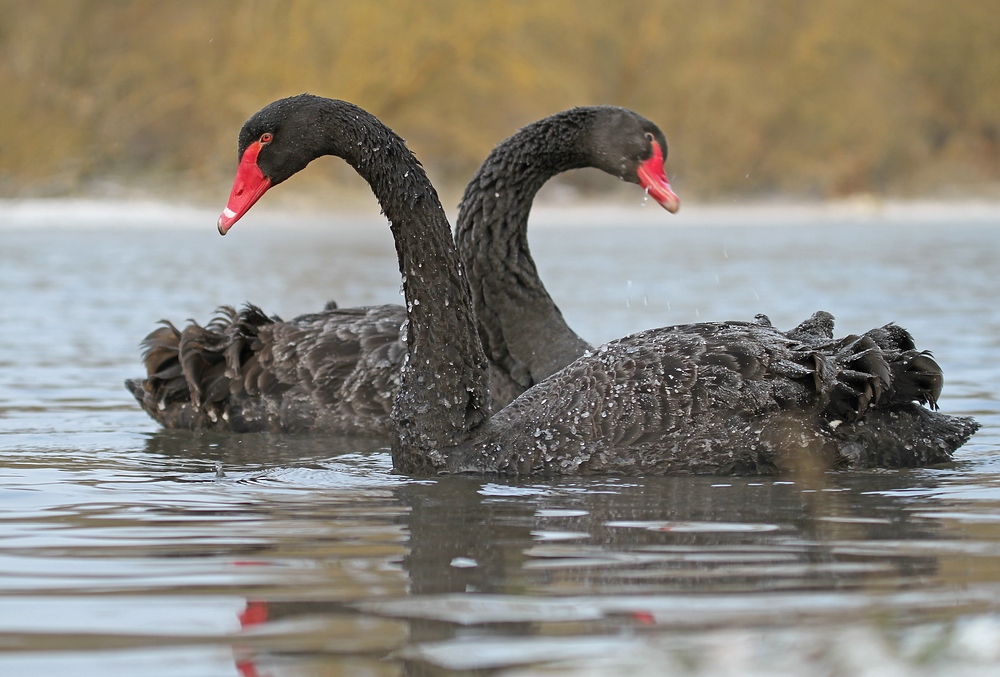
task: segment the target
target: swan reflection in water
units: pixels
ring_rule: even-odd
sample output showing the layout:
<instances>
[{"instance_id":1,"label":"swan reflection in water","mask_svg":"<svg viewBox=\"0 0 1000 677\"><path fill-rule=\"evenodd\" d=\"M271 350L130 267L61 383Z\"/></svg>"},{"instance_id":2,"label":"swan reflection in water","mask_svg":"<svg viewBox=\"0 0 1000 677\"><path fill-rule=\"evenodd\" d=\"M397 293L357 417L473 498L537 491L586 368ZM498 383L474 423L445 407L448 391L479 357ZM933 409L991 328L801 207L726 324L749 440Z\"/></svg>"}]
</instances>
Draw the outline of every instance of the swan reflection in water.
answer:
<instances>
[{"instance_id":1,"label":"swan reflection in water","mask_svg":"<svg viewBox=\"0 0 1000 677\"><path fill-rule=\"evenodd\" d=\"M962 560L959 552L943 547L940 525L914 516L913 501L898 489L933 488L936 482L925 475L816 472L808 467L789 479L685 477L613 478L566 478L543 482L461 477L414 480L391 473L387 451L350 438L161 432L151 436L146 450L165 472L194 481L228 484L247 497L220 519L261 523L260 538L231 546L233 560L261 571L263 595L246 592L253 629L232 640L239 660L265 667L313 650L330 662L353 659L404 665L408 674L423 674L424 648L464 641L470 628L497 641L538 639L559 626L573 634L620 636L621 631L664 634L710 626L786 625L791 617L825 623L867 623L932 615L949 587L944 571Z\"/></svg>"}]
</instances>

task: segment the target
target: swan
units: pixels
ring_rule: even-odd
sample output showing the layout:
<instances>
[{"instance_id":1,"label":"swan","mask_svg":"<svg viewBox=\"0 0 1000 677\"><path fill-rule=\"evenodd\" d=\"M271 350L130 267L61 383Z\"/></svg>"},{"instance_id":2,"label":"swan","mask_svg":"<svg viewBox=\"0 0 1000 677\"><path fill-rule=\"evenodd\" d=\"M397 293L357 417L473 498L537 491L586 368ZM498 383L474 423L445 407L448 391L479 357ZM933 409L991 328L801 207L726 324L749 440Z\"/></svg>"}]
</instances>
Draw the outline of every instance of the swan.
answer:
<instances>
[{"instance_id":1,"label":"swan","mask_svg":"<svg viewBox=\"0 0 1000 677\"><path fill-rule=\"evenodd\" d=\"M518 395L583 355L591 346L569 327L538 275L527 241L527 221L534 197L543 184L554 175L575 168L594 167L643 187L649 195L670 212L676 212L680 205L663 168L668 145L660 128L631 110L608 106L576 107L532 123L494 148L465 188L454 235L470 286L481 340L490 363L490 387L494 411L501 409Z\"/></svg>"},{"instance_id":2,"label":"swan","mask_svg":"<svg viewBox=\"0 0 1000 677\"><path fill-rule=\"evenodd\" d=\"M369 183L388 220L394 238L407 311L404 329L406 354L393 407L392 459L395 470L411 474L492 473L511 475L712 473L769 474L807 465L837 468L911 467L945 462L979 427L972 418L945 415L935 411L943 382L941 370L928 353L917 350L909 333L893 324L835 340L832 316L821 311L787 333L778 330L762 315L749 322L711 322L648 330L616 340L583 355L525 391L506 407L491 416L488 361L478 331L470 286L441 203L424 170L400 137L369 113L350 103L305 94L272 102L250 118L239 132L240 167L229 205L218 223L223 233L271 186L281 183L324 154L343 158Z\"/></svg>"},{"instance_id":3,"label":"swan","mask_svg":"<svg viewBox=\"0 0 1000 677\"><path fill-rule=\"evenodd\" d=\"M390 437L392 432L391 411L406 350L399 333L407 311L400 305L351 308L328 307L283 323L250 304L239 311L224 306L206 327L193 322L181 331L167 321L144 340L147 379L125 381L128 388L146 411L165 427L247 431L326 432ZM590 106L563 111L526 126L494 148L468 184L460 204L456 232L468 279L475 291L474 305L490 360L492 409L500 410L524 390L581 356L590 346L569 328L539 277L527 243L527 221L535 194L548 179L571 168L594 167L640 186L667 210L675 213L680 205L663 168L667 144L661 129L631 110L609 106ZM262 183L238 196L245 211L270 185ZM224 233L237 218L233 203L221 227ZM243 164L235 183L240 186L255 169Z\"/></svg>"}]
</instances>

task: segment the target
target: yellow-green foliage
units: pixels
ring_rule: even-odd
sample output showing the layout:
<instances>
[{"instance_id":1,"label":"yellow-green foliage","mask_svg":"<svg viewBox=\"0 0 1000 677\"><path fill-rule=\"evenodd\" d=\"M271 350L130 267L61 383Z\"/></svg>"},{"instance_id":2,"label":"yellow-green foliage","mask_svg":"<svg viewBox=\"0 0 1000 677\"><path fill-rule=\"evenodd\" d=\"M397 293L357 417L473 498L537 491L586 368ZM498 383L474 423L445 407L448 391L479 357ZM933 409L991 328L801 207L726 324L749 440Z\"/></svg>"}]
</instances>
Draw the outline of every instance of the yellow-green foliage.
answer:
<instances>
[{"instance_id":1,"label":"yellow-green foliage","mask_svg":"<svg viewBox=\"0 0 1000 677\"><path fill-rule=\"evenodd\" d=\"M4 0L0 6L0 194L82 191L103 178L128 183L154 176L224 186L233 171L236 131L247 116L272 99L304 91L353 101L371 110L403 135L437 177L461 184L495 143L532 120L573 105L609 103L632 107L660 124L671 143L668 167L688 195L765 194L836 196L860 191L912 195L951 189L981 193L1000 181L1000 8L988 0L658 0L505 1L165 0Z\"/></svg>"}]
</instances>

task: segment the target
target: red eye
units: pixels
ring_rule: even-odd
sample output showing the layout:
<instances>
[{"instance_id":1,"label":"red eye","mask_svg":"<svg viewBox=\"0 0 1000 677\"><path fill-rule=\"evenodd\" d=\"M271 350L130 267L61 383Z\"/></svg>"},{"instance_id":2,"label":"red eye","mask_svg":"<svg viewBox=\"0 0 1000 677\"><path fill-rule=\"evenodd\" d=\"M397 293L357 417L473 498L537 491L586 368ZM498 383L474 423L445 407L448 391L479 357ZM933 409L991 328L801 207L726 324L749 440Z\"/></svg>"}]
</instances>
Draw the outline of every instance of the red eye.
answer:
<instances>
[{"instance_id":1,"label":"red eye","mask_svg":"<svg viewBox=\"0 0 1000 677\"><path fill-rule=\"evenodd\" d=\"M655 139L654 138L652 134L648 132L645 135L646 139L651 142Z\"/></svg>"},{"instance_id":2,"label":"red eye","mask_svg":"<svg viewBox=\"0 0 1000 677\"><path fill-rule=\"evenodd\" d=\"M259 140L261 144L267 144L271 142L274 136L270 133L264 133Z\"/></svg>"}]
</instances>

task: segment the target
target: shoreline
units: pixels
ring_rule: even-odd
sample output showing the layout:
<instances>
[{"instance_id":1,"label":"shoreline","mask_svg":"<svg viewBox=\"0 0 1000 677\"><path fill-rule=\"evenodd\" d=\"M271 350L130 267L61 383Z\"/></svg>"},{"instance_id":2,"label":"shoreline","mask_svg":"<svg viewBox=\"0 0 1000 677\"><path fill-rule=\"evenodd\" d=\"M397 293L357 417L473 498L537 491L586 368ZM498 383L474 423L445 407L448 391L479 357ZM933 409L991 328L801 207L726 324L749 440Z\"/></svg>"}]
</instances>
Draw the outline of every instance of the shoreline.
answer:
<instances>
[{"instance_id":1,"label":"shoreline","mask_svg":"<svg viewBox=\"0 0 1000 677\"><path fill-rule=\"evenodd\" d=\"M579 200L569 205L563 200L538 202L532 210L531 226L564 228L608 226L617 222L633 226L689 226L734 225L762 226L800 225L804 222L901 223L985 222L1000 225L1000 201L981 199L949 200L894 200L865 197L816 202L774 200L684 203L677 215L668 214L654 203L641 200ZM0 199L0 229L125 227L134 228L203 228L214 224L220 212L204 207L149 199L129 200L98 198L33 198L29 199ZM339 205L330 203L331 214L313 203L307 208L259 205L240 222L243 228L353 225L385 222L373 200L370 209L355 204ZM447 209L449 218L453 224L458 208Z\"/></svg>"}]
</instances>

